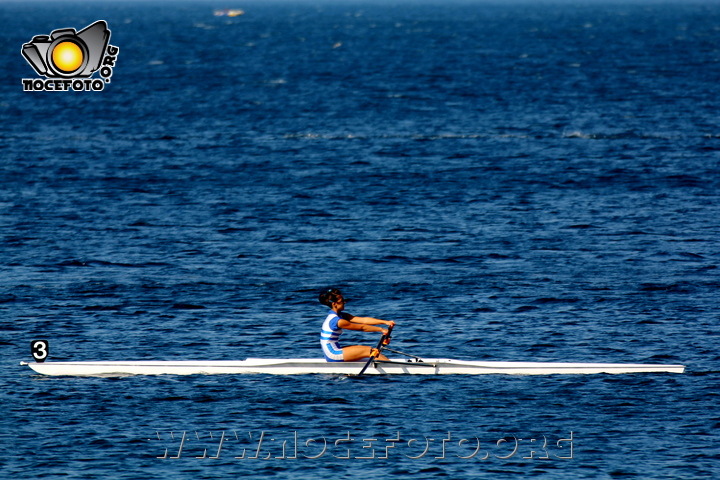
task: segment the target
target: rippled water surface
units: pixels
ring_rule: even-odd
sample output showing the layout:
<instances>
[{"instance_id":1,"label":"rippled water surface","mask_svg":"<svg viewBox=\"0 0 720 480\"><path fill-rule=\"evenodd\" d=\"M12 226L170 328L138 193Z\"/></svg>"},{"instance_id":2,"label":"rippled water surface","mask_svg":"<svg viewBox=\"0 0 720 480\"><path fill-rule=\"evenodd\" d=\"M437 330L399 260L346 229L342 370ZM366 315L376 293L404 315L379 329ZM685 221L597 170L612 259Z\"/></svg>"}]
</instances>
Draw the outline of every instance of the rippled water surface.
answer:
<instances>
[{"instance_id":1,"label":"rippled water surface","mask_svg":"<svg viewBox=\"0 0 720 480\"><path fill-rule=\"evenodd\" d=\"M718 479L720 341L718 337L720 133L717 120L720 65L720 6L715 2L564 5L246 3L242 17L215 16L213 3L54 3L2 4L0 39L0 321L3 478L205 479L245 475L281 478L593 478ZM685 364L687 373L630 375L373 377L227 375L179 377L45 378L18 364L29 359L30 339L48 338L51 360L308 358L320 356L318 332L326 310L315 299L329 285L343 289L350 313L396 320L393 346L422 356L494 360ZM80 28L106 19L120 55L103 92L23 92L21 79L37 75L20 54L23 43L59 28ZM344 342L375 343L375 335L349 332Z\"/></svg>"}]
</instances>

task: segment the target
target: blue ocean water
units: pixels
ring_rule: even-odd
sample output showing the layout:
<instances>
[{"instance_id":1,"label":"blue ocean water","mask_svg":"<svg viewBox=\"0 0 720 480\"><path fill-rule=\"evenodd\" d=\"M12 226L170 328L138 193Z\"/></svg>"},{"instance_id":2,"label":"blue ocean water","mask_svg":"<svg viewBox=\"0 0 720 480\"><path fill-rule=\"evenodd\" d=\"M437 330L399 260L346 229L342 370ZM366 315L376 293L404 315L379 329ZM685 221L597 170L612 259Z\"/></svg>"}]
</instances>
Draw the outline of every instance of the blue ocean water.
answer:
<instances>
[{"instance_id":1,"label":"blue ocean water","mask_svg":"<svg viewBox=\"0 0 720 480\"><path fill-rule=\"evenodd\" d=\"M608 478L691 479L720 477L720 359L718 338L720 130L717 119L720 70L720 5L714 2L560 3L306 3L3 3L0 7L0 304L1 478L201 479L251 475L261 478ZM45 378L22 366L33 338L50 340L50 360L318 358L318 331L326 310L315 300L321 288L341 287L351 313L396 320L393 346L422 356L498 360L686 364L685 374L436 377L224 376L93 378ZM59 28L83 28L98 20L107 21L120 55L103 92L23 92L22 79L38 77L19 52L24 43ZM376 335L347 333L345 342L375 343ZM243 8L242 16L214 16L217 7Z\"/></svg>"}]
</instances>

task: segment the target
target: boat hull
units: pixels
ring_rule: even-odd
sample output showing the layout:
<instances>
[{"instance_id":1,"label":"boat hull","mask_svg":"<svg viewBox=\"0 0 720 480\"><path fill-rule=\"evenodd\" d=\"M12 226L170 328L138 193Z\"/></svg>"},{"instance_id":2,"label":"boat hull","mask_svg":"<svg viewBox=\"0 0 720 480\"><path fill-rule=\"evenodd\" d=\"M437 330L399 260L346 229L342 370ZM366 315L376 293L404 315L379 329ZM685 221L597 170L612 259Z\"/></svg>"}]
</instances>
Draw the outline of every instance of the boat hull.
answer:
<instances>
[{"instance_id":1,"label":"boat hull","mask_svg":"<svg viewBox=\"0 0 720 480\"><path fill-rule=\"evenodd\" d=\"M111 361L20 363L29 366L36 372L47 375L80 376L172 375L243 374L272 374L283 375L318 374L357 375L366 362L327 362L323 359L251 359L239 361ZM684 373L685 365L573 363L513 362L469 361L446 359L425 359L425 362L409 362L394 360L388 363L376 362L364 372L371 375L404 374L431 375L446 374L505 374L528 375L581 374L617 374L658 372Z\"/></svg>"}]
</instances>

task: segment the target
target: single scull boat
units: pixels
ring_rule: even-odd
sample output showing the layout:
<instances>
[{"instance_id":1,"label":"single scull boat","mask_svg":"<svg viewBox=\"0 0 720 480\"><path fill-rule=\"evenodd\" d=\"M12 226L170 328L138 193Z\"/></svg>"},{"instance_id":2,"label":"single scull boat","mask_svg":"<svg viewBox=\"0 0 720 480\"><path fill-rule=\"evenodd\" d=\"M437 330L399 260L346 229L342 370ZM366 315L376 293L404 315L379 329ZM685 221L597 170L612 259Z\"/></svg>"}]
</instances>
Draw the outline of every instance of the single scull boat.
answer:
<instances>
[{"instance_id":1,"label":"single scull boat","mask_svg":"<svg viewBox=\"0 0 720 480\"><path fill-rule=\"evenodd\" d=\"M36 362L21 362L40 374L62 376L106 376L147 375L248 374L270 374L283 375L316 374L358 375L367 374L411 374L428 375L451 374L509 374L532 375L571 374L596 374L600 373L617 374L659 372L684 373L685 365L637 364L571 363L480 361L470 361L450 359L423 359L388 347L392 326L373 350L369 360L358 362L328 362L324 359L272 359L250 358L240 361L156 361L152 360L122 361L44 362L50 353L47 340L32 340L31 353ZM383 349L408 357L404 360L393 359L381 360L377 358Z\"/></svg>"},{"instance_id":2,"label":"single scull boat","mask_svg":"<svg viewBox=\"0 0 720 480\"><path fill-rule=\"evenodd\" d=\"M158 375L164 374L179 375L206 374L276 374L280 375L323 374L357 375L367 362L328 362L323 359L269 359L249 358L242 361L96 361L74 362L20 362L39 373L47 375L93 376ZM425 359L421 362L393 360L385 361L376 360L364 370L364 374L414 374L427 375L450 374L510 374L533 375L568 374L595 374L604 373L615 374L659 372L684 373L685 365L628 364L577 363L512 362L492 361L468 361L449 359Z\"/></svg>"}]
</instances>

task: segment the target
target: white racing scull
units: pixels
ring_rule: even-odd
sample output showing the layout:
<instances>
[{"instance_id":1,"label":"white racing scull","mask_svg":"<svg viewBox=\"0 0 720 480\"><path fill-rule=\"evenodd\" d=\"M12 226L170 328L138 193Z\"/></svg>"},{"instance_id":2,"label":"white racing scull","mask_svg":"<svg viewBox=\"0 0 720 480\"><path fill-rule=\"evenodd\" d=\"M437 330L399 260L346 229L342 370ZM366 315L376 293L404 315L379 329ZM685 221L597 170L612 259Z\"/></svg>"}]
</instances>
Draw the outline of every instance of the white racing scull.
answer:
<instances>
[{"instance_id":1,"label":"white racing scull","mask_svg":"<svg viewBox=\"0 0 720 480\"><path fill-rule=\"evenodd\" d=\"M367 362L328 362L323 359L269 359L249 358L242 361L99 361L61 362L20 362L39 373L47 375L90 376L159 375L228 374L271 374L284 375L317 374L357 375ZM601 373L616 374L659 372L684 373L685 365L576 363L513 362L493 361L469 361L449 359L425 359L421 362L393 360L387 362L376 360L365 370L363 374L412 374L427 375L450 374L508 374L531 375L571 374L597 374Z\"/></svg>"},{"instance_id":2,"label":"white racing scull","mask_svg":"<svg viewBox=\"0 0 720 480\"><path fill-rule=\"evenodd\" d=\"M617 374L658 372L684 373L685 365L588 363L513 362L499 361L470 361L440 358L424 359L388 348L390 331L381 339L369 360L357 362L329 362L324 359L273 359L251 358L240 361L207 361L191 360L169 361L144 360L132 361L74 361L44 362L50 353L47 340L32 340L31 346L34 362L19 362L42 374L60 376L102 376L111 377L133 375L265 374L286 375L313 374L357 375L368 374L380 375L395 374L438 375L443 374L505 374L528 375L577 374ZM409 357L403 360L394 359L382 360L376 358L383 349Z\"/></svg>"}]
</instances>

